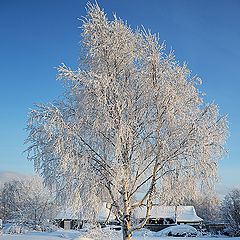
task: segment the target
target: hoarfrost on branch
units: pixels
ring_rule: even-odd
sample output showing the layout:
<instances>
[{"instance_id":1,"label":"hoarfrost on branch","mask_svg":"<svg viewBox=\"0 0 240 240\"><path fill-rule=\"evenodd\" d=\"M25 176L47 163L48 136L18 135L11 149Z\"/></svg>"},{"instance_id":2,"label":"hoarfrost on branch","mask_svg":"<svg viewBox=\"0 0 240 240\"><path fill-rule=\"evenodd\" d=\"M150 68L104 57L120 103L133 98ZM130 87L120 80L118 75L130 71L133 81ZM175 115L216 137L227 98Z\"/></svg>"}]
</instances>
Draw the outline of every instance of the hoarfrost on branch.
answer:
<instances>
[{"instance_id":1,"label":"hoarfrost on branch","mask_svg":"<svg viewBox=\"0 0 240 240\"><path fill-rule=\"evenodd\" d=\"M109 20L97 4L88 4L86 17L82 18L82 52L78 69L73 70L63 64L58 67L58 79L64 79L66 91L62 99L50 104L39 104L30 112L28 126L29 135L27 139L29 158L34 161L35 167L43 176L46 184L57 190L59 200L64 201L70 199L77 210L81 205L86 219L94 215L99 208L99 202L106 201L112 203L112 208L122 222L124 239L131 239L131 233L145 224L149 216L153 200L165 203L178 204L186 195L195 193L200 187L209 189L215 184L218 161L225 153L224 146L227 133L227 122L226 117L220 116L218 106L214 103L206 104L197 88L201 81L198 77L192 75L186 64L181 65L175 58L173 51L167 54L165 50L165 44L160 42L158 35L153 34L149 31L138 29L134 31L123 21L115 16L113 20ZM139 225L133 225L132 219L134 209L145 205L147 209L146 219Z\"/></svg>"}]
</instances>

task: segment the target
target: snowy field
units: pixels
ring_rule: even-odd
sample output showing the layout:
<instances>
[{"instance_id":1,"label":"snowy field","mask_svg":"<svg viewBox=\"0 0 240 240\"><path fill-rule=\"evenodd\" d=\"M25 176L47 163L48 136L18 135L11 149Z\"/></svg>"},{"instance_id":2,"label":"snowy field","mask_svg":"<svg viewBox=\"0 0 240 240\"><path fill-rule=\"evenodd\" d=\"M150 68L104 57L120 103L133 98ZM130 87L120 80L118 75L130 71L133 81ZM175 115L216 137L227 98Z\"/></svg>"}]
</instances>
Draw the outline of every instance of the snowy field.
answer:
<instances>
[{"instance_id":1,"label":"snowy field","mask_svg":"<svg viewBox=\"0 0 240 240\"><path fill-rule=\"evenodd\" d=\"M121 240L121 232L101 230L93 230L89 232L81 231L82 232L76 231L69 231L59 230L54 232L49 233L43 232L31 232L24 234L4 234L0 236L0 240ZM201 237L165 237L161 236L157 233L152 232L148 231L141 231L133 234L133 240L158 240L156 239L175 240L213 240L232 239L224 236L214 237L205 237L207 236ZM240 240L240 236L233 239L236 240Z\"/></svg>"}]
</instances>

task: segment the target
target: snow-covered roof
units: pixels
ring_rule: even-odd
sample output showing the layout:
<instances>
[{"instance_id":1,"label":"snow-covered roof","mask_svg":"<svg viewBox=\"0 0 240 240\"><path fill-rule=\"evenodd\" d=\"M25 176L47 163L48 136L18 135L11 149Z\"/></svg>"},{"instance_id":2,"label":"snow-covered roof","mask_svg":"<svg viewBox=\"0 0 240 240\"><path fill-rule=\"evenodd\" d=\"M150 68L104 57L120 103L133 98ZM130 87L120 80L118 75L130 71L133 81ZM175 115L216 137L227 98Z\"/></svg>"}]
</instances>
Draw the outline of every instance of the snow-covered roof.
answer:
<instances>
[{"instance_id":1,"label":"snow-covered roof","mask_svg":"<svg viewBox=\"0 0 240 240\"><path fill-rule=\"evenodd\" d=\"M115 220L116 217L115 216L112 212L111 214L110 211L107 207L107 203L103 202L105 203L102 203L102 207L101 207L96 220L100 222L106 221L108 218L108 221L112 221ZM72 210L68 208L69 209L62 209L55 218L56 219L82 219L82 215L81 212L77 213L73 213ZM110 212L110 217L109 215Z\"/></svg>"},{"instance_id":2,"label":"snow-covered roof","mask_svg":"<svg viewBox=\"0 0 240 240\"><path fill-rule=\"evenodd\" d=\"M81 214L73 213L71 209L62 209L57 215L55 218L56 219L81 219Z\"/></svg>"},{"instance_id":3,"label":"snow-covered roof","mask_svg":"<svg viewBox=\"0 0 240 240\"><path fill-rule=\"evenodd\" d=\"M176 206L178 207L172 206L160 206L154 205L151 210L150 213L150 218L157 218L155 219L164 218L169 218L175 220L175 216L177 222L198 222L203 221L203 219L197 216L194 206ZM135 217L138 219L145 218L146 214L146 207L144 207L137 209L135 212ZM176 214L175 212L176 210Z\"/></svg>"},{"instance_id":4,"label":"snow-covered roof","mask_svg":"<svg viewBox=\"0 0 240 240\"><path fill-rule=\"evenodd\" d=\"M177 222L198 222L203 221L203 219L197 216L194 206L178 206L177 211Z\"/></svg>"}]
</instances>

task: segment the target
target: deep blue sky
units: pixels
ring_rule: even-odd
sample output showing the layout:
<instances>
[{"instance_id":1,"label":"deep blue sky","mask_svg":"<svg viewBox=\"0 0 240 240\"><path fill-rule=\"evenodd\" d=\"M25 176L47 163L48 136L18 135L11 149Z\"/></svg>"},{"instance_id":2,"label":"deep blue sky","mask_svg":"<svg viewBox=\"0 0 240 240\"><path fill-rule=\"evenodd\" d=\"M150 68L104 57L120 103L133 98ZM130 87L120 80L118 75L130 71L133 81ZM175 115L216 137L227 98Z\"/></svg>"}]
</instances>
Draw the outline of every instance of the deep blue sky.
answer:
<instances>
[{"instance_id":1,"label":"deep blue sky","mask_svg":"<svg viewBox=\"0 0 240 240\"><path fill-rule=\"evenodd\" d=\"M1 111L0 124L0 171L14 171L29 174L33 171L33 164L26 160L26 155L21 154L25 147L22 143L26 137L25 129L27 118L27 114L35 102L48 102L60 95L63 91L61 84L55 80L56 71L55 67L63 62L72 67L76 67L79 54L80 28L81 22L77 19L85 14L85 0L0 0L0 75L1 83L0 106ZM240 1L236 0L147 0L98 0L99 5L109 14L115 13L130 24L133 28L143 25L155 32L159 32L161 39L166 41L167 46L175 49L176 57L181 61L187 61L194 74L199 75L203 80L202 88L207 94L206 99L218 103L223 114L228 114L229 118L230 136L228 140L229 155L220 162L220 168L221 184L225 187L240 186L240 143L239 139L240 127L240 46Z\"/></svg>"}]
</instances>

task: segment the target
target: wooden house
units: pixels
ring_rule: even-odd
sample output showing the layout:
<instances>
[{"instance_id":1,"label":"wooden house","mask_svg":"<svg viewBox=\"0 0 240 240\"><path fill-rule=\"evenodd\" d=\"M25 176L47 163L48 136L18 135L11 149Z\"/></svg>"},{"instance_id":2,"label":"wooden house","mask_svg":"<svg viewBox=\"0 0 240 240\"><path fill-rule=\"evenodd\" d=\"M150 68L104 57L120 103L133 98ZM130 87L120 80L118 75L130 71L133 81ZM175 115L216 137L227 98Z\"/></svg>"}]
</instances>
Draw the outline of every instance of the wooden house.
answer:
<instances>
[{"instance_id":1,"label":"wooden house","mask_svg":"<svg viewBox=\"0 0 240 240\"><path fill-rule=\"evenodd\" d=\"M149 230L157 231L161 230L169 226L171 226L179 224L186 224L199 228L201 227L203 220L203 219L197 216L195 209L193 206L165 206L153 205L151 210L150 213L150 217L145 227L151 229ZM142 208L136 210L134 214L138 222L139 222L143 221L146 215L146 207L142 207Z\"/></svg>"},{"instance_id":2,"label":"wooden house","mask_svg":"<svg viewBox=\"0 0 240 240\"><path fill-rule=\"evenodd\" d=\"M69 209L63 209L65 210L61 210L55 218L56 225L66 230L73 229L81 229L83 225L84 222L88 222L89 219L84 219L82 215L81 211L77 214L78 213L74 213ZM97 217L96 221L102 226L107 223L116 223L115 219L116 219L115 215L113 214L107 206L107 203L103 203L97 216Z\"/></svg>"}]
</instances>

